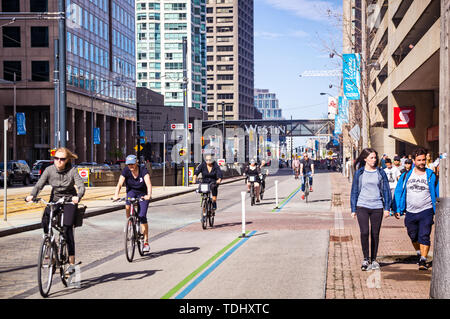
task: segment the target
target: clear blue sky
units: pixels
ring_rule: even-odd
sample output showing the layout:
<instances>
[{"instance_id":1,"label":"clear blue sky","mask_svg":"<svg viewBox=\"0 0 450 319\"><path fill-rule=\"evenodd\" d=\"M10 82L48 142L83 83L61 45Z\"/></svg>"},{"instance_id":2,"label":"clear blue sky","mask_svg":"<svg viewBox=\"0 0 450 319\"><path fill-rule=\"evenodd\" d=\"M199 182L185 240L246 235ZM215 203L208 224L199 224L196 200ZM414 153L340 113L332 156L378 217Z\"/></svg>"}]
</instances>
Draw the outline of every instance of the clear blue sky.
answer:
<instances>
[{"instance_id":1,"label":"clear blue sky","mask_svg":"<svg viewBox=\"0 0 450 319\"><path fill-rule=\"evenodd\" d=\"M340 53L342 49L342 32L340 18L342 11L342 0L254 0L254 24L255 88L268 89L277 95L283 115L286 119L312 119L323 118L327 113L327 106L328 96L321 96L319 92L326 92L334 95L338 94L339 77L298 77L306 70L325 70L340 69L340 58L336 56L332 59L329 58L329 48L333 48ZM327 13L328 9L332 12L331 17ZM331 83L333 88L328 88Z\"/></svg>"}]
</instances>

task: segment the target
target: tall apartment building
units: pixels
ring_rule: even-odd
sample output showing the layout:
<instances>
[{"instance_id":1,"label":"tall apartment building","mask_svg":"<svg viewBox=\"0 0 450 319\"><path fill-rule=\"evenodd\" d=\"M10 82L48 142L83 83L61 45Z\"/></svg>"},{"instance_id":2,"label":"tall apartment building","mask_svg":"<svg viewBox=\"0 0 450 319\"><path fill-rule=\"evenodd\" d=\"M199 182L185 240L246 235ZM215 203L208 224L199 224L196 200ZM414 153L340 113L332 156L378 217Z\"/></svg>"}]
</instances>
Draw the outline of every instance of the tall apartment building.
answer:
<instances>
[{"instance_id":1,"label":"tall apartment building","mask_svg":"<svg viewBox=\"0 0 450 319\"><path fill-rule=\"evenodd\" d=\"M66 50L67 102L66 107L67 147L79 155L78 161L97 161L114 160L132 152L134 144L136 114L135 99L135 85L134 4L134 0L66 0ZM36 160L49 158L49 149L55 147L54 137L55 133L55 100L54 96L55 42L58 37L58 21L36 17L43 12L58 12L58 0L2 0L2 16L17 18L14 22L2 27L2 36L0 60L0 76L7 80L12 80L12 74L16 72L17 100L17 112L25 113L27 134L17 137L18 159L23 159L31 163ZM1 84L0 89L0 117L4 118L13 114L13 90L11 84ZM94 145L94 153L90 154L94 138L91 120L96 128L100 128L100 144ZM9 149L11 159L12 138L9 140Z\"/></svg>"},{"instance_id":2,"label":"tall apartment building","mask_svg":"<svg viewBox=\"0 0 450 319\"><path fill-rule=\"evenodd\" d=\"M182 0L162 1L136 0L136 27L137 59L137 86L145 87L164 95L165 105L183 107L183 50L182 41L183 37L187 37L187 106L206 111L206 5L205 0Z\"/></svg>"},{"instance_id":3,"label":"tall apartment building","mask_svg":"<svg viewBox=\"0 0 450 319\"><path fill-rule=\"evenodd\" d=\"M230 120L249 119L261 118L261 114L255 109L253 93L254 85L254 61L253 0L207 0L207 63L208 73L207 84L208 120L215 120L222 119L222 104L225 108L225 118Z\"/></svg>"},{"instance_id":4,"label":"tall apartment building","mask_svg":"<svg viewBox=\"0 0 450 319\"><path fill-rule=\"evenodd\" d=\"M377 62L380 66L380 70L370 69L368 74L369 80L370 137L374 148L390 155L409 153L418 145L428 148L433 153L433 157L438 156L439 146L439 74L441 14L439 0L400 0L396 1L380 0L367 7L372 23L367 25L369 31L367 59L372 62Z\"/></svg>"},{"instance_id":5,"label":"tall apartment building","mask_svg":"<svg viewBox=\"0 0 450 319\"><path fill-rule=\"evenodd\" d=\"M268 89L254 89L254 96L255 106L262 114L262 119L273 120L277 120L284 119L282 116L282 111L279 105L279 101L276 97L276 93L270 93Z\"/></svg>"}]
</instances>

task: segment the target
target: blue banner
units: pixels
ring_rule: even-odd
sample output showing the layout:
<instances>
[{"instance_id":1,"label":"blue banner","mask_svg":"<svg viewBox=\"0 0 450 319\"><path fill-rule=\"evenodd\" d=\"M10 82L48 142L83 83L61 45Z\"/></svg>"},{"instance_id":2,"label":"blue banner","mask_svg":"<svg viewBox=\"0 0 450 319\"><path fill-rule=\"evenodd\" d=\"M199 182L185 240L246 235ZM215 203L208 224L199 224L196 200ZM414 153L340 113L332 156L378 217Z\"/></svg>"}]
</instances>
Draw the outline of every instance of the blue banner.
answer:
<instances>
[{"instance_id":1,"label":"blue banner","mask_svg":"<svg viewBox=\"0 0 450 319\"><path fill-rule=\"evenodd\" d=\"M100 128L94 128L94 144L100 144Z\"/></svg>"},{"instance_id":2,"label":"blue banner","mask_svg":"<svg viewBox=\"0 0 450 319\"><path fill-rule=\"evenodd\" d=\"M140 137L145 137L145 130L142 130L141 128L140 133Z\"/></svg>"},{"instance_id":3,"label":"blue banner","mask_svg":"<svg viewBox=\"0 0 450 319\"><path fill-rule=\"evenodd\" d=\"M335 114L335 125L334 134L337 135L343 134L342 133L342 118L341 118L338 113L336 116Z\"/></svg>"},{"instance_id":4,"label":"blue banner","mask_svg":"<svg viewBox=\"0 0 450 319\"><path fill-rule=\"evenodd\" d=\"M360 54L350 53L352 54L343 54L343 86L344 96L349 100L360 100L360 86L361 82L360 65Z\"/></svg>"},{"instance_id":5,"label":"blue banner","mask_svg":"<svg viewBox=\"0 0 450 319\"><path fill-rule=\"evenodd\" d=\"M338 113L344 124L349 122L349 103L347 98L340 96L338 105L339 103Z\"/></svg>"},{"instance_id":6,"label":"blue banner","mask_svg":"<svg viewBox=\"0 0 450 319\"><path fill-rule=\"evenodd\" d=\"M26 135L26 126L25 113L16 113L17 131L17 135Z\"/></svg>"}]
</instances>

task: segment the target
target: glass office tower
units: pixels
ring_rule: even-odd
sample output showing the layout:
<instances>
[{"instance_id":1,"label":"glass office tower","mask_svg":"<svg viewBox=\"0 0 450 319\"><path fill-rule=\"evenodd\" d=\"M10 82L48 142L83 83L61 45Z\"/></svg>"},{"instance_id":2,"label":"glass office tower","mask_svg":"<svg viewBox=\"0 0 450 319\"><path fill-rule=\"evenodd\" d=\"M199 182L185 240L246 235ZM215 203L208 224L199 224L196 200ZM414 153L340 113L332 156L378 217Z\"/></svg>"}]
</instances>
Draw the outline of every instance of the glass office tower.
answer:
<instances>
[{"instance_id":1,"label":"glass office tower","mask_svg":"<svg viewBox=\"0 0 450 319\"><path fill-rule=\"evenodd\" d=\"M188 48L187 55L187 106L206 111L206 0L180 0L162 1L136 0L136 4L137 86L146 87L164 95L165 106L183 106L183 60L182 41L183 37L187 37Z\"/></svg>"}]
</instances>

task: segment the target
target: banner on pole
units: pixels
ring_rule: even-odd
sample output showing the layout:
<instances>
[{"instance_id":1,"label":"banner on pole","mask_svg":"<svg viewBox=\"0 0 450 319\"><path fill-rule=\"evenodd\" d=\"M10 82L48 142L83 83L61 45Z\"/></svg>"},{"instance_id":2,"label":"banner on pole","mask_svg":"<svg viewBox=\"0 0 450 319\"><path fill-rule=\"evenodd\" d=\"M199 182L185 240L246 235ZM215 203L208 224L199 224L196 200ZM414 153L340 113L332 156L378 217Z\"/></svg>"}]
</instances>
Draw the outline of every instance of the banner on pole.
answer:
<instances>
[{"instance_id":1,"label":"banner on pole","mask_svg":"<svg viewBox=\"0 0 450 319\"><path fill-rule=\"evenodd\" d=\"M94 128L94 144L100 144L100 128Z\"/></svg>"},{"instance_id":2,"label":"banner on pole","mask_svg":"<svg viewBox=\"0 0 450 319\"><path fill-rule=\"evenodd\" d=\"M25 113L16 113L17 131L17 135L26 135L26 124Z\"/></svg>"},{"instance_id":3,"label":"banner on pole","mask_svg":"<svg viewBox=\"0 0 450 319\"><path fill-rule=\"evenodd\" d=\"M350 53L352 54L343 54L343 84L344 96L349 100L360 100L360 88L361 82L360 65L361 59L360 54Z\"/></svg>"},{"instance_id":4,"label":"banner on pole","mask_svg":"<svg viewBox=\"0 0 450 319\"><path fill-rule=\"evenodd\" d=\"M340 96L339 99L339 106L338 113L340 116L344 124L349 122L349 100L344 97Z\"/></svg>"}]
</instances>

